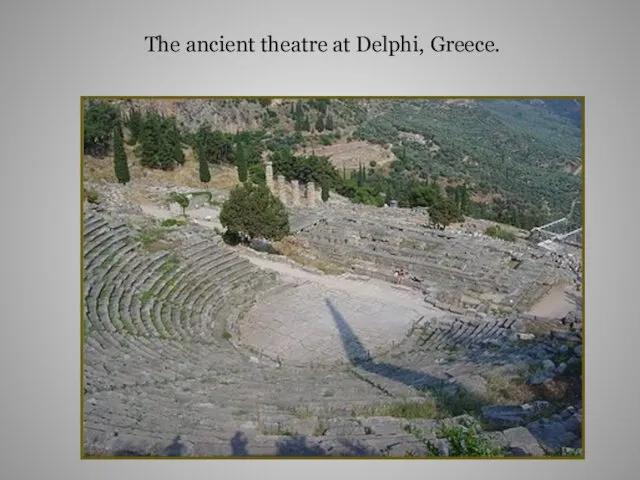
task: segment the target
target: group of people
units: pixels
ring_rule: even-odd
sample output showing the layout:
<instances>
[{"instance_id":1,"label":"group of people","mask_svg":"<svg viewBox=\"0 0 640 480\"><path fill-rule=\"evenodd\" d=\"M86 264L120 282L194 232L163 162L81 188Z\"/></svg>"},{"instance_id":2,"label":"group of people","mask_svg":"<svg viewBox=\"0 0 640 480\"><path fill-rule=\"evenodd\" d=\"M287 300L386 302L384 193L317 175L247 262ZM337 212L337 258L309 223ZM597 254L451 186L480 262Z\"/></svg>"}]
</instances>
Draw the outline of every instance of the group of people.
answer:
<instances>
[{"instance_id":1,"label":"group of people","mask_svg":"<svg viewBox=\"0 0 640 480\"><path fill-rule=\"evenodd\" d=\"M403 268L396 268L394 274L394 282L398 284L400 284L404 281L406 273Z\"/></svg>"}]
</instances>

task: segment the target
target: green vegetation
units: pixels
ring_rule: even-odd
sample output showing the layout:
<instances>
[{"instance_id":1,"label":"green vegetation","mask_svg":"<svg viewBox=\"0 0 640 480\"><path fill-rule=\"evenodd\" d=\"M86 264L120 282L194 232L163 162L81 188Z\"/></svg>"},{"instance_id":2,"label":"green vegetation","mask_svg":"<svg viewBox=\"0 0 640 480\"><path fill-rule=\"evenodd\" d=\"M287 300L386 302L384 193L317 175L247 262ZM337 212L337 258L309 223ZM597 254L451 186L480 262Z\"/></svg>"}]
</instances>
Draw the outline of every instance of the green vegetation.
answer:
<instances>
[{"instance_id":1,"label":"green vegetation","mask_svg":"<svg viewBox=\"0 0 640 480\"><path fill-rule=\"evenodd\" d=\"M130 176L127 157L124 146L122 128L120 123L118 122L114 128L114 168L116 177L119 183L124 184L128 183L130 180Z\"/></svg>"},{"instance_id":2,"label":"green vegetation","mask_svg":"<svg viewBox=\"0 0 640 480\"><path fill-rule=\"evenodd\" d=\"M544 103L507 101L498 104L494 101L478 102L463 105L449 104L443 101L403 100L404 101L378 103L379 113L359 126L353 137L383 144L392 143L399 160L393 168L399 172L410 172L424 178L431 177L472 180L475 192L494 196L494 201L487 204L472 202L469 207L471 215L528 228L553 217L566 214L572 201L580 195L581 185L580 178L563 172L564 165L581 155L580 130L567 119L553 115ZM519 110L523 120L519 122L504 122L509 108L513 111ZM401 137L402 132L420 135L425 139L424 143L406 140ZM550 131L555 131L559 135L551 136ZM498 201L496 195L505 197ZM540 126L534 131L533 124Z\"/></svg>"},{"instance_id":3,"label":"green vegetation","mask_svg":"<svg viewBox=\"0 0 640 480\"><path fill-rule=\"evenodd\" d=\"M108 154L111 140L114 129L119 119L119 111L116 107L109 103L101 100L88 101L85 105L83 122L84 152L97 157L102 157Z\"/></svg>"},{"instance_id":4,"label":"green vegetation","mask_svg":"<svg viewBox=\"0 0 640 480\"><path fill-rule=\"evenodd\" d=\"M328 182L326 180L322 182L321 187L321 198L323 202L327 202L329 198L330 195Z\"/></svg>"},{"instance_id":5,"label":"green vegetation","mask_svg":"<svg viewBox=\"0 0 640 480\"><path fill-rule=\"evenodd\" d=\"M236 164L238 173L238 177L241 183L245 183L248 178L248 164L247 159L245 155L245 149L243 144L239 144L237 148L236 155Z\"/></svg>"},{"instance_id":6,"label":"green vegetation","mask_svg":"<svg viewBox=\"0 0 640 480\"><path fill-rule=\"evenodd\" d=\"M435 200L433 204L429 206L429 220L432 225L438 228L443 229L451 223L462 221L463 217L462 213L458 206L450 198L440 197Z\"/></svg>"},{"instance_id":7,"label":"green vegetation","mask_svg":"<svg viewBox=\"0 0 640 480\"><path fill-rule=\"evenodd\" d=\"M478 435L479 429L475 423L467 426L463 425L454 425L444 426L439 433L439 437L445 439L449 445L449 456L458 457L489 457L504 456L504 451L494 446L489 440ZM432 447L429 452L434 452L438 450Z\"/></svg>"},{"instance_id":8,"label":"green vegetation","mask_svg":"<svg viewBox=\"0 0 640 480\"><path fill-rule=\"evenodd\" d=\"M182 226L186 224L185 220L181 220L171 218L167 219L166 219L161 222L161 226L164 227Z\"/></svg>"},{"instance_id":9,"label":"green vegetation","mask_svg":"<svg viewBox=\"0 0 640 480\"><path fill-rule=\"evenodd\" d=\"M438 433L438 438L445 441L448 446L448 453L441 452L433 440L427 437L421 429L409 426L404 429L418 439L426 448L428 456L471 457L500 457L505 455L505 451L501 448L494 445L489 439L479 436L480 428L478 424L472 421L465 424L451 424L442 426ZM415 451L410 451L407 456L416 456Z\"/></svg>"},{"instance_id":10,"label":"green vegetation","mask_svg":"<svg viewBox=\"0 0 640 480\"><path fill-rule=\"evenodd\" d=\"M437 418L437 406L430 398L423 401L414 401L402 400L391 403L378 405L367 406L359 408L353 411L353 416L362 416L366 417L377 416L386 416L398 418L411 419L423 418L430 419Z\"/></svg>"},{"instance_id":11,"label":"green vegetation","mask_svg":"<svg viewBox=\"0 0 640 480\"><path fill-rule=\"evenodd\" d=\"M196 150L201 149L198 153L200 158L211 164L232 163L234 156L234 140L233 135L217 131L213 131L211 127L207 122L202 122L195 133L190 136L189 141L191 145L196 147Z\"/></svg>"},{"instance_id":12,"label":"green vegetation","mask_svg":"<svg viewBox=\"0 0 640 480\"><path fill-rule=\"evenodd\" d=\"M199 143L196 149L196 155L198 160L199 166L199 177L201 182L206 183L210 182L211 178L211 174L209 169L209 165L205 155L205 150L203 145Z\"/></svg>"},{"instance_id":13,"label":"green vegetation","mask_svg":"<svg viewBox=\"0 0 640 480\"><path fill-rule=\"evenodd\" d=\"M164 262L161 267L161 271L165 273L170 273L175 271L179 267L180 261L178 257L175 253L171 253Z\"/></svg>"},{"instance_id":14,"label":"green vegetation","mask_svg":"<svg viewBox=\"0 0 640 480\"><path fill-rule=\"evenodd\" d=\"M184 194L182 194L175 192L171 192L169 196L169 203L177 203L181 207L183 216L186 216L186 209L189 205L190 201L188 197Z\"/></svg>"},{"instance_id":15,"label":"green vegetation","mask_svg":"<svg viewBox=\"0 0 640 480\"><path fill-rule=\"evenodd\" d=\"M566 457L580 457L583 455L582 450L581 448L575 448L563 447L561 451L561 456Z\"/></svg>"},{"instance_id":16,"label":"green vegetation","mask_svg":"<svg viewBox=\"0 0 640 480\"><path fill-rule=\"evenodd\" d=\"M167 245L163 241L166 233L165 229L156 225L147 225L140 230L137 237L137 241L139 241L145 249L151 252L166 249Z\"/></svg>"},{"instance_id":17,"label":"green vegetation","mask_svg":"<svg viewBox=\"0 0 640 480\"><path fill-rule=\"evenodd\" d=\"M281 201L272 195L266 186L247 183L235 188L231 192L228 200L223 204L219 218L221 223L231 234L242 238L255 239L280 240L289 233L289 224L287 212Z\"/></svg>"},{"instance_id":18,"label":"green vegetation","mask_svg":"<svg viewBox=\"0 0 640 480\"><path fill-rule=\"evenodd\" d=\"M135 150L140 158L142 166L150 168L166 170L172 170L178 165L184 164L185 160L184 154L182 150L182 136L177 126L175 117L165 117L154 111L150 111L143 115L141 129L139 136L139 143Z\"/></svg>"},{"instance_id":19,"label":"green vegetation","mask_svg":"<svg viewBox=\"0 0 640 480\"><path fill-rule=\"evenodd\" d=\"M184 163L183 144L190 145L197 154L201 182L209 182L209 164L236 165L241 182L264 184L264 168L260 161L266 150L272 158L275 173L304 184L313 181L349 198L353 202L381 206L395 199L399 207L427 207L431 211L432 225L442 228L466 215L529 229L569 213L572 204L578 202L570 223L581 224L581 176L573 174L582 162L582 106L578 100L503 100L457 101L411 99L403 100L352 100L306 99L272 102L268 99L230 99L217 102L214 109L233 109L256 121L262 130L247 130L231 133L214 130L205 117L193 122L193 112L176 105L172 118L153 111L129 108L125 120L129 144L137 146L134 151L144 167L169 170ZM338 138L363 140L391 148L398 160L381 169L368 161L354 172L337 171L326 156L301 153L297 148L331 144ZM98 156L106 155L120 114L116 102L90 101L85 107L85 152Z\"/></svg>"},{"instance_id":20,"label":"green vegetation","mask_svg":"<svg viewBox=\"0 0 640 480\"><path fill-rule=\"evenodd\" d=\"M511 242L515 242L517 238L515 232L511 230L504 228L500 226L492 226L485 229L485 234L489 236Z\"/></svg>"},{"instance_id":21,"label":"green vegetation","mask_svg":"<svg viewBox=\"0 0 640 480\"><path fill-rule=\"evenodd\" d=\"M136 109L132 109L126 117L125 123L128 128L130 133L130 137L128 143L133 146L139 141L143 131L144 119L142 113Z\"/></svg>"},{"instance_id":22,"label":"green vegetation","mask_svg":"<svg viewBox=\"0 0 640 480\"><path fill-rule=\"evenodd\" d=\"M84 191L84 196L85 200L92 204L96 204L100 203L100 199L99 194L95 189L89 188L90 189L85 188Z\"/></svg>"},{"instance_id":23,"label":"green vegetation","mask_svg":"<svg viewBox=\"0 0 640 480\"><path fill-rule=\"evenodd\" d=\"M337 186L341 184L341 180L337 171L330 162L328 157L317 156L315 155L305 156L293 154L290 149L281 149L274 152L270 157L274 170L274 174L284 176L286 180L297 180L305 185L309 180L321 185L324 181L329 186Z\"/></svg>"}]
</instances>

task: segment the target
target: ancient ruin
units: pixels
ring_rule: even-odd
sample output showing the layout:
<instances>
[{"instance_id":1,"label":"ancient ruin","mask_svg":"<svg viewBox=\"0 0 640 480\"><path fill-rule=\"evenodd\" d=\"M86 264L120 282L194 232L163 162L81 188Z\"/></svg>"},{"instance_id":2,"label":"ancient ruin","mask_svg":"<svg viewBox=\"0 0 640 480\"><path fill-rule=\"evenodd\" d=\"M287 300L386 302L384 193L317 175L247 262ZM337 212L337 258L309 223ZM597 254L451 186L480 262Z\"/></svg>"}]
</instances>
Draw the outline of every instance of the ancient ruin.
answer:
<instances>
[{"instance_id":1,"label":"ancient ruin","mask_svg":"<svg viewBox=\"0 0 640 480\"><path fill-rule=\"evenodd\" d=\"M275 183L272 163L267 160L264 162L265 168L265 174L266 184L270 191L282 201L286 205L290 207L304 207L313 208L317 206L315 185L314 182L309 182L305 185L300 185L297 180L293 180L287 185L285 177L279 174Z\"/></svg>"},{"instance_id":2,"label":"ancient ruin","mask_svg":"<svg viewBox=\"0 0 640 480\"><path fill-rule=\"evenodd\" d=\"M278 456L424 456L451 452L441 427L448 425L466 425L479 415L485 426L480 435L506 455L557 455L582 445L582 409L579 391L553 402L540 393L550 385L578 385L582 363L580 251L558 254L523 239L513 243L487 237L470 221L443 231L429 229L425 211L316 203L314 184L307 184L304 195L295 181L288 185L281 176L274 183L270 164L266 165L268 187L289 206L293 238L307 246L317 260L342 266L343 274L326 274L283 257L225 245L214 230L215 210L195 194L189 207L185 226L159 228L156 218L183 218L163 205L141 207L126 200L121 188L96 185L106 200L96 207L85 202L83 235L84 289L83 443L86 455L233 456L257 455ZM434 404L433 416L398 413L412 408L422 412ZM392 274L401 267L407 275L399 285ZM520 396L507 399L501 391L516 388ZM461 397L470 404L463 408L457 405ZM153 191L159 199L167 193Z\"/></svg>"}]
</instances>

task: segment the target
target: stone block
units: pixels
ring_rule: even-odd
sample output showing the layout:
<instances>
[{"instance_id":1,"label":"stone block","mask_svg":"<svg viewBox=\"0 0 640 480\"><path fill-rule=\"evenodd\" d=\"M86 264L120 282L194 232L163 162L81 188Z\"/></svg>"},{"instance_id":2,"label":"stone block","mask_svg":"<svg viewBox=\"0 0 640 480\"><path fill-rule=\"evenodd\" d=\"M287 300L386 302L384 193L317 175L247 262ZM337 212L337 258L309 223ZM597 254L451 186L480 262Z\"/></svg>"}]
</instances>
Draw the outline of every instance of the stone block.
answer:
<instances>
[{"instance_id":1,"label":"stone block","mask_svg":"<svg viewBox=\"0 0 640 480\"><path fill-rule=\"evenodd\" d=\"M506 446L512 456L544 456L545 452L539 444L535 437L524 427L515 427L504 431L503 433L506 440Z\"/></svg>"}]
</instances>

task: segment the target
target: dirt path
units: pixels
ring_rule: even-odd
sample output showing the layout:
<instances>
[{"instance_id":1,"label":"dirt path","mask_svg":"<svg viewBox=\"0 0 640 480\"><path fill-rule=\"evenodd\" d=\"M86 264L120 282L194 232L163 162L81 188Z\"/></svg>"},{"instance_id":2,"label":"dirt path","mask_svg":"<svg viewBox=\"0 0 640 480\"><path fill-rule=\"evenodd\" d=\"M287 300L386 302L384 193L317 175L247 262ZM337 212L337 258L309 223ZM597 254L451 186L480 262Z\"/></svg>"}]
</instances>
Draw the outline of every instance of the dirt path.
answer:
<instances>
[{"instance_id":1,"label":"dirt path","mask_svg":"<svg viewBox=\"0 0 640 480\"><path fill-rule=\"evenodd\" d=\"M552 288L549 293L545 296L532 307L529 313L541 317L558 319L563 317L576 308L575 302L571 296L573 290L569 284L560 284Z\"/></svg>"}]
</instances>

